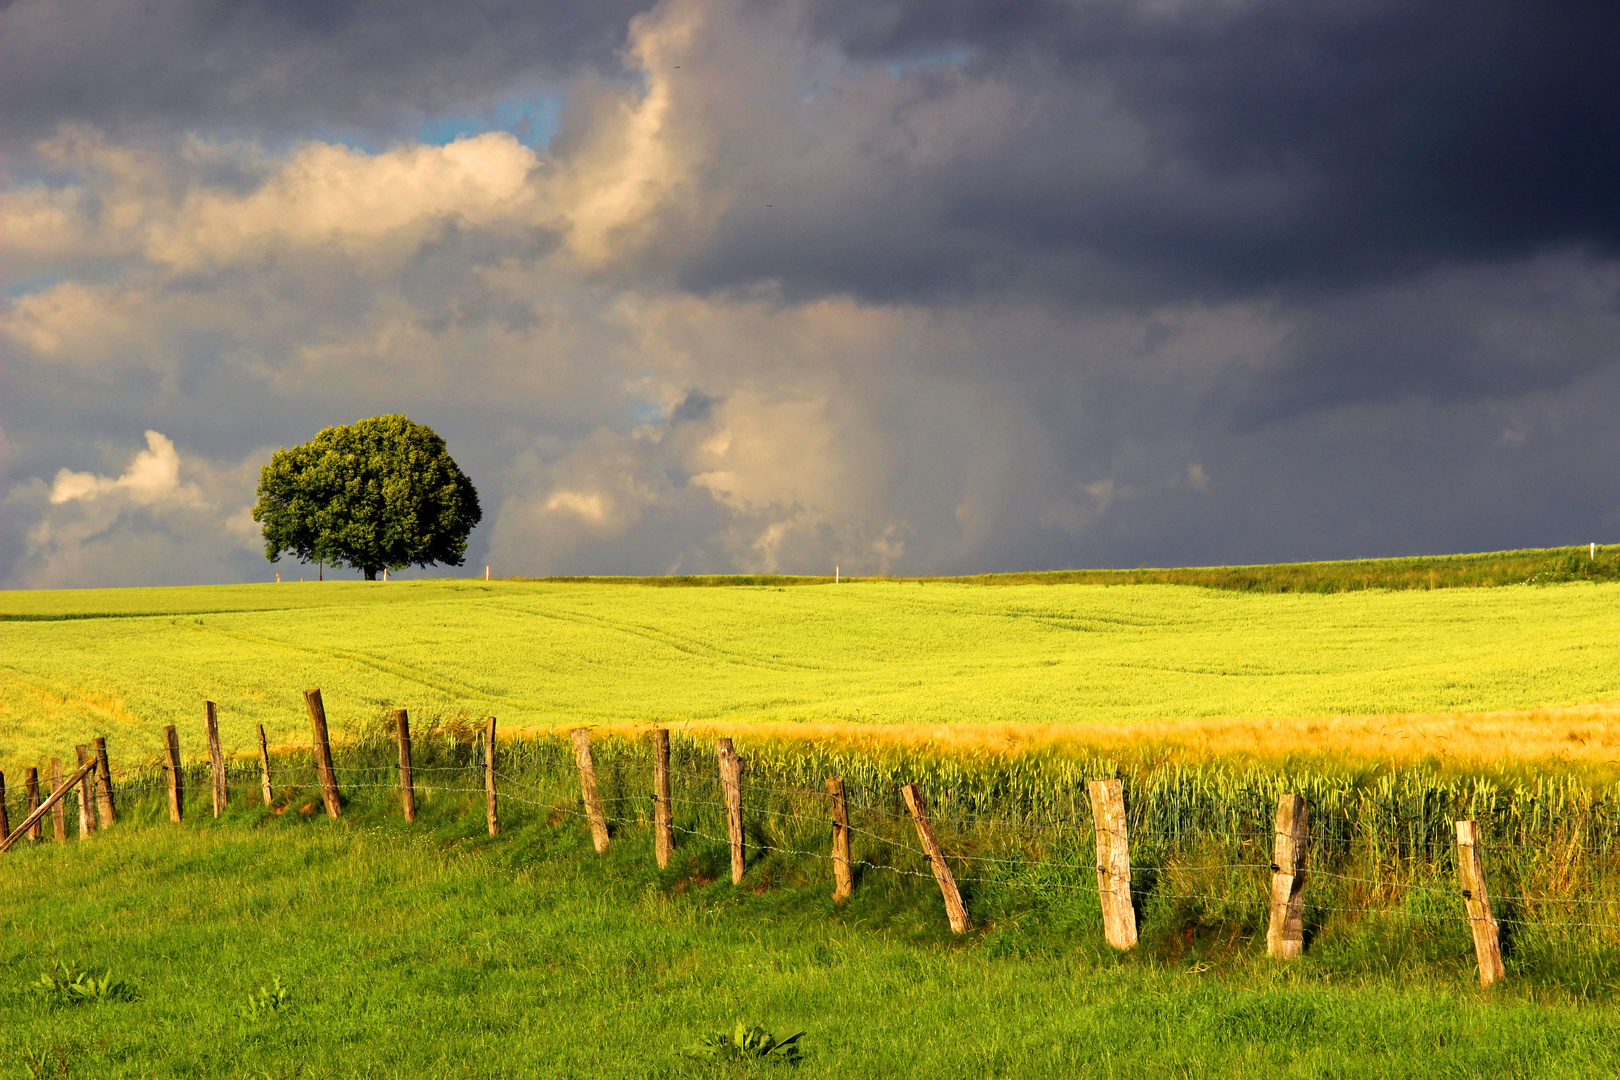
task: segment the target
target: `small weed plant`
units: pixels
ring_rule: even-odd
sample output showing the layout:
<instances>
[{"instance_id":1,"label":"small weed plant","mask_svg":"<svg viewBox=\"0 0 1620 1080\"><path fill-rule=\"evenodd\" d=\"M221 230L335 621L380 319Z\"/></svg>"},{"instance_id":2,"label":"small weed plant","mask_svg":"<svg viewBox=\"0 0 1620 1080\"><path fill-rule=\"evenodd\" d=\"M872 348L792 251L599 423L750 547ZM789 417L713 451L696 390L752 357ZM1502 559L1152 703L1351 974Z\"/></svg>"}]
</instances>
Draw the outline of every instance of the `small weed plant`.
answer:
<instances>
[{"instance_id":1,"label":"small weed plant","mask_svg":"<svg viewBox=\"0 0 1620 1080\"><path fill-rule=\"evenodd\" d=\"M70 1070L71 1060L67 1049L60 1044L55 1044L47 1050L42 1049L35 1052L23 1051L22 1058L29 1080L67 1080L71 1077Z\"/></svg>"},{"instance_id":2,"label":"small weed plant","mask_svg":"<svg viewBox=\"0 0 1620 1080\"><path fill-rule=\"evenodd\" d=\"M134 1000L135 991L128 983L114 978L109 968L98 977L91 970L59 961L55 966L42 972L38 979L28 985L28 990L37 998L51 1005L73 1005Z\"/></svg>"},{"instance_id":3,"label":"small weed plant","mask_svg":"<svg viewBox=\"0 0 1620 1080\"><path fill-rule=\"evenodd\" d=\"M272 1017L281 1013L291 1004L291 993L277 976L269 987L261 985L256 992L248 992L242 1014L245 1019L256 1020Z\"/></svg>"},{"instance_id":4,"label":"small weed plant","mask_svg":"<svg viewBox=\"0 0 1620 1080\"><path fill-rule=\"evenodd\" d=\"M789 1065L799 1065L803 1055L797 1043L805 1032L800 1032L779 1041L759 1024L746 1025L739 1021L730 1035L723 1032L701 1038L687 1048L686 1055L699 1061L725 1063L775 1063Z\"/></svg>"}]
</instances>

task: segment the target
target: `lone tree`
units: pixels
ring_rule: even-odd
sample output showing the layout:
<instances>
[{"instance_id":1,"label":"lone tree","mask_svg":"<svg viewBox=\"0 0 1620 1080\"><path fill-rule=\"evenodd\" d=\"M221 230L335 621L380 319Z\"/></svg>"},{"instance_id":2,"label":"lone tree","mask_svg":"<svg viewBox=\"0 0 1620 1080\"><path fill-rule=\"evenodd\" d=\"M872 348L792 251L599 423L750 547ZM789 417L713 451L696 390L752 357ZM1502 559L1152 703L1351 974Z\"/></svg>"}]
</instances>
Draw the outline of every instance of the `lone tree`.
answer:
<instances>
[{"instance_id":1,"label":"lone tree","mask_svg":"<svg viewBox=\"0 0 1620 1080\"><path fill-rule=\"evenodd\" d=\"M448 453L444 442L433 430L402 415L386 415L323 430L307 444L277 451L262 471L253 519L262 523L267 558L274 563L286 552L304 563L317 561L362 568L366 580L376 580L377 571L438 563L462 566L468 533L482 518L476 490Z\"/></svg>"}]
</instances>

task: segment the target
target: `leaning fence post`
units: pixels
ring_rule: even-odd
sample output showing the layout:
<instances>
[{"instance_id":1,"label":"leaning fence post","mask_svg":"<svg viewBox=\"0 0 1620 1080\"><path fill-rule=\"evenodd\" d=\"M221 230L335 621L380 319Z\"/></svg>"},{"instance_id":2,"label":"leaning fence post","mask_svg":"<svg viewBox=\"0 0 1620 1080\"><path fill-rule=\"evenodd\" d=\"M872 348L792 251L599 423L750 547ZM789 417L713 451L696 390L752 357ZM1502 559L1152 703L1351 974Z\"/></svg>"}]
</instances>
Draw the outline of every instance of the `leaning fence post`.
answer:
<instances>
[{"instance_id":1,"label":"leaning fence post","mask_svg":"<svg viewBox=\"0 0 1620 1080\"><path fill-rule=\"evenodd\" d=\"M93 769L95 764L93 760L81 765L65 784L60 782L60 773L58 767L58 783L53 791L42 805L34 809L26 820L13 832L0 838L0 853L8 851L21 836L32 830L47 813L60 811L62 801L69 790L82 781ZM54 763L59 767L60 761L53 759Z\"/></svg>"},{"instance_id":2,"label":"leaning fence post","mask_svg":"<svg viewBox=\"0 0 1620 1080\"><path fill-rule=\"evenodd\" d=\"M93 795L90 784L83 783L78 786L77 797L79 808L79 830L78 835L81 840L87 838L96 831L96 821ZM83 770L87 763L94 769L95 761L87 746L80 744L75 747L77 768Z\"/></svg>"},{"instance_id":3,"label":"leaning fence post","mask_svg":"<svg viewBox=\"0 0 1620 1080\"><path fill-rule=\"evenodd\" d=\"M497 836L499 831L497 808L497 797L495 767L496 727L496 718L492 716L487 719L485 734L485 771L488 830L491 837Z\"/></svg>"},{"instance_id":4,"label":"leaning fence post","mask_svg":"<svg viewBox=\"0 0 1620 1080\"><path fill-rule=\"evenodd\" d=\"M320 690L312 687L304 692L307 709L311 718L315 757L325 805L329 818L336 819L341 815L341 803L333 766L326 718Z\"/></svg>"},{"instance_id":5,"label":"leaning fence post","mask_svg":"<svg viewBox=\"0 0 1620 1080\"><path fill-rule=\"evenodd\" d=\"M218 819L228 803L228 795L226 783L225 764L217 726L217 706L211 701L205 701L205 728L210 759L213 802L213 816Z\"/></svg>"},{"instance_id":6,"label":"leaning fence post","mask_svg":"<svg viewBox=\"0 0 1620 1080\"><path fill-rule=\"evenodd\" d=\"M398 747L398 764L403 816L408 823L414 823L417 819L417 811L413 780L411 739L409 727L407 709L395 709L396 732Z\"/></svg>"},{"instance_id":7,"label":"leaning fence post","mask_svg":"<svg viewBox=\"0 0 1620 1080\"><path fill-rule=\"evenodd\" d=\"M51 758L51 769L52 797L55 801L52 813L54 830L54 839L58 842L65 842L67 835L65 812L60 796L63 792L63 771L60 759Z\"/></svg>"},{"instance_id":8,"label":"leaning fence post","mask_svg":"<svg viewBox=\"0 0 1620 1080\"><path fill-rule=\"evenodd\" d=\"M168 791L171 822L178 823L182 821L184 806L183 779L177 731L175 725L169 725L164 728L165 740L165 767L168 773Z\"/></svg>"},{"instance_id":9,"label":"leaning fence post","mask_svg":"<svg viewBox=\"0 0 1620 1080\"><path fill-rule=\"evenodd\" d=\"M263 725L259 724L257 728L257 737L259 761L261 766L261 782L263 802L266 807L270 807L273 803L273 791L270 764L265 733Z\"/></svg>"},{"instance_id":10,"label":"leaning fence post","mask_svg":"<svg viewBox=\"0 0 1620 1080\"><path fill-rule=\"evenodd\" d=\"M34 815L40 805L39 777L37 768L28 766L25 770L25 790L26 802L29 816L26 820L33 820L34 824L28 831L28 838L31 843L40 841L43 837L42 826L39 821Z\"/></svg>"},{"instance_id":11,"label":"leaning fence post","mask_svg":"<svg viewBox=\"0 0 1620 1080\"><path fill-rule=\"evenodd\" d=\"M97 762L95 773L97 784L97 802L101 828L105 828L116 821L116 811L110 775L110 766L105 737L94 737L92 746Z\"/></svg>"},{"instance_id":12,"label":"leaning fence post","mask_svg":"<svg viewBox=\"0 0 1620 1080\"><path fill-rule=\"evenodd\" d=\"M943 896L949 922L953 933L960 934L971 931L972 925L955 881L937 841L927 813L926 805L915 782L904 785L901 790Z\"/></svg>"},{"instance_id":13,"label":"leaning fence post","mask_svg":"<svg viewBox=\"0 0 1620 1080\"><path fill-rule=\"evenodd\" d=\"M841 904L852 896L853 887L850 836L844 780L841 776L826 779L827 792L831 798L833 827L832 846L832 859L835 883L833 898L836 903Z\"/></svg>"},{"instance_id":14,"label":"leaning fence post","mask_svg":"<svg viewBox=\"0 0 1620 1080\"><path fill-rule=\"evenodd\" d=\"M659 869L666 868L672 853L673 843L673 830L670 776L670 750L669 733L667 729L660 729L653 732L654 746L654 804L655 856Z\"/></svg>"},{"instance_id":15,"label":"leaning fence post","mask_svg":"<svg viewBox=\"0 0 1620 1080\"><path fill-rule=\"evenodd\" d=\"M6 790L4 774L0 771L0 838L10 836L10 827L8 809L6 802Z\"/></svg>"},{"instance_id":16,"label":"leaning fence post","mask_svg":"<svg viewBox=\"0 0 1620 1080\"><path fill-rule=\"evenodd\" d=\"M1128 834L1121 781L1116 778L1089 782L1088 789L1093 814L1097 853L1097 878L1106 941L1117 950L1131 949L1139 940L1131 894L1131 869L1129 855Z\"/></svg>"},{"instance_id":17,"label":"leaning fence post","mask_svg":"<svg viewBox=\"0 0 1620 1080\"><path fill-rule=\"evenodd\" d=\"M1487 987L1505 975L1500 949L1498 925L1492 914L1484 873L1477 820L1456 821L1459 873L1466 910L1475 947L1481 986Z\"/></svg>"},{"instance_id":18,"label":"leaning fence post","mask_svg":"<svg viewBox=\"0 0 1620 1080\"><path fill-rule=\"evenodd\" d=\"M1303 895L1308 839L1308 807L1303 797L1297 794L1284 794L1279 799L1276 815L1270 915L1267 937L1268 956L1281 959L1299 957L1303 950Z\"/></svg>"},{"instance_id":19,"label":"leaning fence post","mask_svg":"<svg viewBox=\"0 0 1620 1080\"><path fill-rule=\"evenodd\" d=\"M571 729L570 734L577 768L580 776L583 801L591 828L594 847L599 855L608 849L610 839L602 801L598 787L591 747L590 731L586 728Z\"/></svg>"},{"instance_id":20,"label":"leaning fence post","mask_svg":"<svg viewBox=\"0 0 1620 1080\"><path fill-rule=\"evenodd\" d=\"M741 804L741 758L735 753L731 738L718 738L717 751L723 788L731 853L732 878L734 885L741 883L745 870L745 848Z\"/></svg>"}]
</instances>

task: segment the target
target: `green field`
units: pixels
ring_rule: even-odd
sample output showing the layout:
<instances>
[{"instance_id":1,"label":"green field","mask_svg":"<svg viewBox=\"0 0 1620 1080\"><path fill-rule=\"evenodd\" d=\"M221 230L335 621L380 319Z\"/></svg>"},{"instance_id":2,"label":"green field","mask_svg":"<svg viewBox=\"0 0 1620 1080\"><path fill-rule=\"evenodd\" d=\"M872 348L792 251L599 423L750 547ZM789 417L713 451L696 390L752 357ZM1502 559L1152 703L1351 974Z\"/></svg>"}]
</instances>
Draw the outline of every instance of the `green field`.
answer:
<instances>
[{"instance_id":1,"label":"green field","mask_svg":"<svg viewBox=\"0 0 1620 1080\"><path fill-rule=\"evenodd\" d=\"M336 728L368 722L390 705L421 715L496 714L505 730L619 722L825 722L850 725L1077 724L1166 718L1347 715L1526 708L1620 698L1620 584L1579 582L1540 586L1316 594L1225 591L1187 586L1009 585L873 581L809 587L658 588L632 584L430 581L3 593L0 606L0 769L33 763L95 733L108 735L118 761L156 755L163 724L177 724L188 756L201 752L201 702L218 702L226 746L245 751L259 722L274 740L308 739L300 690L319 685Z\"/></svg>"},{"instance_id":2,"label":"green field","mask_svg":"<svg viewBox=\"0 0 1620 1080\"><path fill-rule=\"evenodd\" d=\"M700 1036L756 1021L780 1036L804 1030L805 1062L779 1074L809 1077L952 1076L1609 1077L1620 1064L1613 1036L1617 955L1552 971L1531 956L1510 957L1509 981L1484 994L1475 986L1465 926L1413 917L1359 925L1338 918L1298 962L1267 961L1255 922L1231 906L1196 909L1145 897L1142 945L1125 955L1100 944L1095 893L1067 892L1048 874L1045 890L969 894L979 930L962 940L945 931L938 893L926 877L870 871L845 909L830 904L824 862L785 855L755 856L741 890L726 881L724 846L685 836L668 871L652 867L646 829L621 826L605 858L595 855L568 796L565 763L555 804L503 802L503 836L485 836L481 794L421 790L422 822L404 826L391 792L353 789L342 821L295 812L310 791L282 790L279 816L254 805L256 787L244 783L223 819L209 818L201 783L194 783L187 824L170 826L157 797L124 795L123 822L87 841L24 847L0 858L0 1075L36 1077L439 1077L648 1078L778 1074L692 1062L681 1051ZM26 986L57 961L113 976L130 999L70 1005L30 995ZM291 992L280 1009L249 1009L248 996L278 980Z\"/></svg>"},{"instance_id":3,"label":"green field","mask_svg":"<svg viewBox=\"0 0 1620 1080\"><path fill-rule=\"evenodd\" d=\"M710 589L635 582L345 583L0 594L0 756L14 825L23 811L16 768L106 733L120 778L121 822L88 840L20 846L0 858L0 1077L706 1077L779 1072L693 1062L681 1049L740 1021L804 1035L805 1062L782 1076L1612 1077L1620 1066L1613 1035L1620 966L1620 789L1566 769L1443 773L1428 765L1258 764L1244 754L1199 766L1071 752L1011 754L780 738L782 723L812 732L1092 724L1145 720L1531 709L1620 698L1620 583L1594 579L1480 588L1409 588L1427 569L1386 564L1388 590L1300 586L1352 580L1344 565L1190 584L968 581L757 582ZM596 760L615 831L606 856L591 850L567 739L513 739L499 747L502 835L487 837L475 719L488 713L511 730L641 722L725 726L748 761L743 811L751 855L741 888L731 886L711 740L675 735L677 858L662 872L650 859L648 741L599 735ZM306 748L277 753L275 809L260 806L256 762L238 761L231 806L214 821L202 765L189 769L187 822L169 824L155 759L163 724L177 724L192 762L202 757L201 700L219 702L227 748L246 750L256 722L276 740L308 740L302 688L320 685L337 735L344 818L321 816ZM1102 944L1085 781L1115 774L1126 786L1141 944L1122 955ZM1271 816L1282 791L1307 797L1313 830L1305 958L1281 965L1264 956ZM1456 887L1454 819L1480 820L1507 960L1507 981L1482 993ZM912 779L925 791L976 928L956 939L896 790ZM841 909L829 902L825 776L847 777L860 871L855 898ZM400 822L385 708L412 709L422 822ZM123 981L127 999L73 1005L27 989L57 961ZM279 980L291 993L281 1009L249 1008L248 995ZM1500 561L1454 569L1452 585L1505 572Z\"/></svg>"}]
</instances>

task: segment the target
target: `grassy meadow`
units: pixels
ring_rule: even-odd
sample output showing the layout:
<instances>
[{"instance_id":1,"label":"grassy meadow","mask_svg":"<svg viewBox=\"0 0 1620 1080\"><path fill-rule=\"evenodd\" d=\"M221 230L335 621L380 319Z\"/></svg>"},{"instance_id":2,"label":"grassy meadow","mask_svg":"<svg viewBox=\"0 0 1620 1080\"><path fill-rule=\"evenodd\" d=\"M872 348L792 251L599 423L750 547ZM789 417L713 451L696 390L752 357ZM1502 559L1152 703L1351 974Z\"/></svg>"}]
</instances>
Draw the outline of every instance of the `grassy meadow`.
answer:
<instances>
[{"instance_id":1,"label":"grassy meadow","mask_svg":"<svg viewBox=\"0 0 1620 1080\"><path fill-rule=\"evenodd\" d=\"M218 702L226 747L245 752L261 722L274 742L307 740L300 690L319 685L338 732L398 705L424 715L497 715L505 729L659 724L704 731L748 727L807 737L860 736L1014 744L1068 739L1106 746L1210 737L1216 750L1286 748L1335 754L1488 757L1506 751L1603 763L1620 757L1620 718L1599 703L1619 698L1620 583L1584 582L1498 588L1267 593L1168 585L1029 584L994 587L946 581L862 581L811 587L666 588L606 583L426 581L0 593L0 769L34 763L93 733L107 735L116 761L145 760L157 755L162 725L176 723L188 756L201 753L201 701Z\"/></svg>"},{"instance_id":2,"label":"grassy meadow","mask_svg":"<svg viewBox=\"0 0 1620 1080\"><path fill-rule=\"evenodd\" d=\"M469 751L421 758L419 824L404 825L389 785L350 784L344 818L328 822L307 786L281 785L273 811L258 805L256 784L244 775L223 818L210 818L201 773L193 773L187 823L170 825L157 790L125 789L121 823L86 840L23 846L0 859L0 1075L35 1077L459 1077L628 1078L742 1075L885 1076L1459 1077L1612 1076L1619 1063L1611 996L1620 985L1620 946L1573 947L1551 962L1527 943L1510 954L1509 980L1486 993L1476 987L1466 925L1406 900L1383 917L1347 921L1324 896L1306 957L1283 965L1268 960L1253 903L1187 905L1168 882L1142 883L1142 945L1122 955L1101 944L1095 890L1065 888L1090 876L1086 859L1066 871L1052 855L1036 880L985 885L958 861L977 929L959 940L946 931L938 893L927 876L867 866L848 905L831 904L824 861L788 849L826 840L769 813L750 817L751 862L742 888L729 884L725 846L704 838L715 816L694 802L676 811L682 834L668 871L654 868L648 831L625 814L617 777L642 782L610 740L601 747L606 795L621 817L605 857L592 852L560 742L538 760L507 764L500 837L486 836L481 792L460 790ZM755 1022L779 1036L806 1031L798 1069L721 1068L682 1056L696 1039ZM98 1003L72 1003L31 994L26 986L60 962L125 984ZM939 819L953 851L964 842L948 810ZM278 776L300 779L297 757L277 759ZM862 834L855 856L872 860L875 842ZM1160 858L1198 857L1196 845Z\"/></svg>"}]
</instances>

